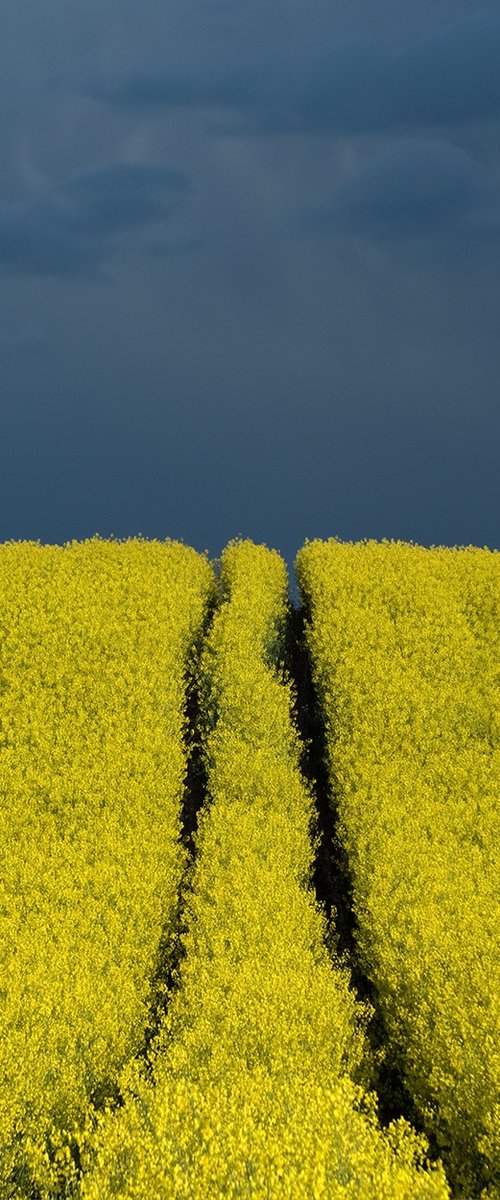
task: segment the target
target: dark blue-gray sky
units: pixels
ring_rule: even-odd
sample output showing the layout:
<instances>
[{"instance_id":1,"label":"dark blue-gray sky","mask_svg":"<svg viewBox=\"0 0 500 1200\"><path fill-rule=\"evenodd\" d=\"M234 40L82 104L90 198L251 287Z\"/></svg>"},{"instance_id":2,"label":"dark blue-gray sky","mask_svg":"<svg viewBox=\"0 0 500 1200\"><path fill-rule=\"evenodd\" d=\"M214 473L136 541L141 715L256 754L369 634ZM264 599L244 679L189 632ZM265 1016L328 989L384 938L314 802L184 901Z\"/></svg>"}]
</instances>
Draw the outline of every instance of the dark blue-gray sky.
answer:
<instances>
[{"instance_id":1,"label":"dark blue-gray sky","mask_svg":"<svg viewBox=\"0 0 500 1200\"><path fill-rule=\"evenodd\" d=\"M240 534L278 547L290 563L306 536L398 537L428 544L476 544L499 548L500 340L500 12L498 0L256 0L251 5L212 0L3 0L0 45L0 358L1 388L0 540L27 538L60 543L93 535L177 537L216 556L230 537Z\"/></svg>"}]
</instances>

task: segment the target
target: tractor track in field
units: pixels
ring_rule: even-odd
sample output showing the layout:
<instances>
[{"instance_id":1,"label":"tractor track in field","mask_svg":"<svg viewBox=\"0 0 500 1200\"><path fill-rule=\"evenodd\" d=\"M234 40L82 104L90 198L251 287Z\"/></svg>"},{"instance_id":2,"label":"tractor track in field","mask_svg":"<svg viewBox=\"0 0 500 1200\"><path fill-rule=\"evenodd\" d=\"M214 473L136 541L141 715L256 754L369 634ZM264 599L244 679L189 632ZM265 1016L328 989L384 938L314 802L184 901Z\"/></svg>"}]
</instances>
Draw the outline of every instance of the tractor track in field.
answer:
<instances>
[{"instance_id":1,"label":"tractor track in field","mask_svg":"<svg viewBox=\"0 0 500 1200\"><path fill-rule=\"evenodd\" d=\"M142 1063L145 1077L152 1078L150 1055L165 1012L178 987L180 967L185 954L183 943L183 935L187 930L185 915L186 896L190 891L196 852L196 834L198 826L198 815L207 802L208 794L206 764L203 751L204 735L199 685L199 662L219 601L215 599L209 607L203 627L198 638L186 677L185 715L187 722L185 734L186 774L181 810L181 843L187 852L187 862L179 889L173 939L170 923L159 943L155 968L151 980L149 1012L143 1045L137 1056Z\"/></svg>"},{"instance_id":2,"label":"tractor track in field","mask_svg":"<svg viewBox=\"0 0 500 1200\"><path fill-rule=\"evenodd\" d=\"M321 838L314 867L313 882L317 899L324 909L338 952L350 971L352 989L360 1002L368 1001L374 1011L367 1028L367 1036L374 1052L385 1051L385 1057L379 1068L374 1083L378 1098L378 1111L381 1124L385 1126L398 1117L405 1117L418 1131L423 1131L423 1126L399 1071L388 1050L388 1040L376 988L361 965L357 944L358 924L354 908L353 883L348 857L340 836L338 799L329 777L325 724L312 674L311 662L305 636L306 610L290 606L282 662L286 676L292 682L295 698L294 717L303 745L301 770L313 792L316 802L317 830ZM431 1143L430 1149L437 1157L437 1150Z\"/></svg>"},{"instance_id":3,"label":"tractor track in field","mask_svg":"<svg viewBox=\"0 0 500 1200\"><path fill-rule=\"evenodd\" d=\"M324 724L312 676L310 659L305 640L305 615L303 609L291 608L286 639L285 664L294 687L295 701L294 719L303 744L301 767L302 773L312 789L316 802L317 824L320 842L314 867L313 881L317 898L334 926L338 952L348 960L354 989L360 1000L371 999L372 988L357 959L355 935L357 924L353 906L352 882L347 857L338 834L338 810L330 789L327 762L327 750Z\"/></svg>"}]
</instances>

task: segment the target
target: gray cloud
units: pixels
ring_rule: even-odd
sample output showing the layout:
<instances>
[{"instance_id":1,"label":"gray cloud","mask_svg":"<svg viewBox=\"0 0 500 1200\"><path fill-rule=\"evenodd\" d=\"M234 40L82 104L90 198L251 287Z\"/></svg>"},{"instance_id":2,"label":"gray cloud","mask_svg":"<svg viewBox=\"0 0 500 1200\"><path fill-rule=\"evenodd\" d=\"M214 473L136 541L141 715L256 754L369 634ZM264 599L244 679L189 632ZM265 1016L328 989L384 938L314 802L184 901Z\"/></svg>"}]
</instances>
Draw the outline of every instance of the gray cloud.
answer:
<instances>
[{"instance_id":1,"label":"gray cloud","mask_svg":"<svg viewBox=\"0 0 500 1200\"><path fill-rule=\"evenodd\" d=\"M233 124L226 128L244 133L332 131L346 133L401 131L409 127L436 126L495 117L500 113L500 21L482 12L419 37L398 48L389 48L380 37L356 37L309 43L274 47L263 53L215 62L147 63L128 69L104 71L85 69L78 75L63 74L53 86L71 86L102 102L130 107L199 106L233 110Z\"/></svg>"},{"instance_id":2,"label":"gray cloud","mask_svg":"<svg viewBox=\"0 0 500 1200\"><path fill-rule=\"evenodd\" d=\"M411 123L432 123L437 120L444 123L454 123L496 117L500 112L500 20L479 13L466 19L429 34L401 50L391 61L387 89L388 106L395 119Z\"/></svg>"},{"instance_id":3,"label":"gray cloud","mask_svg":"<svg viewBox=\"0 0 500 1200\"><path fill-rule=\"evenodd\" d=\"M500 197L492 179L483 167L462 150L440 139L431 140L400 138L382 149L339 187L328 204L303 216L302 229L335 234L352 234L375 240L398 240L456 236L461 239L500 236Z\"/></svg>"},{"instance_id":4,"label":"gray cloud","mask_svg":"<svg viewBox=\"0 0 500 1200\"><path fill-rule=\"evenodd\" d=\"M111 258L124 237L139 234L147 226L170 217L190 187L188 177L183 173L161 166L130 163L116 163L108 166L78 171L62 182L39 192L32 200L0 202L0 268L9 273L68 276L84 273L96 278L106 278L101 269Z\"/></svg>"},{"instance_id":5,"label":"gray cloud","mask_svg":"<svg viewBox=\"0 0 500 1200\"><path fill-rule=\"evenodd\" d=\"M112 104L139 107L157 106L188 107L211 105L219 107L240 106L259 102L260 81L265 69L258 59L253 58L247 62L239 62L232 65L226 63L195 66L191 63L183 67L148 64L123 71L101 71L90 69L84 72L81 81L82 90L92 98Z\"/></svg>"},{"instance_id":6,"label":"gray cloud","mask_svg":"<svg viewBox=\"0 0 500 1200\"><path fill-rule=\"evenodd\" d=\"M353 39L334 45L309 61L307 74L300 83L294 106L302 127L351 133L403 131L408 128L441 126L496 117L500 112L500 21L480 13L414 39L400 48L388 50L378 39Z\"/></svg>"}]
</instances>

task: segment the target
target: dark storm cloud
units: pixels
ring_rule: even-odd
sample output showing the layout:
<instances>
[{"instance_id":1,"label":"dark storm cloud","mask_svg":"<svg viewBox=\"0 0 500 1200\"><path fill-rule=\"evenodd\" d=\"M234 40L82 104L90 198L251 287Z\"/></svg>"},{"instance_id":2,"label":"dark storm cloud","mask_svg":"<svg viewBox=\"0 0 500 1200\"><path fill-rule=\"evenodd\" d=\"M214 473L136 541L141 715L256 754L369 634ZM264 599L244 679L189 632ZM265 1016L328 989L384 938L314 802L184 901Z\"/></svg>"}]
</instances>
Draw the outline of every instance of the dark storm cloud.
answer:
<instances>
[{"instance_id":1,"label":"dark storm cloud","mask_svg":"<svg viewBox=\"0 0 500 1200\"><path fill-rule=\"evenodd\" d=\"M397 49L388 50L376 39L351 40L324 52L309 64L309 75L298 98L297 108L305 127L349 133L395 131L410 127L450 125L497 116L500 111L500 22L481 13L427 34Z\"/></svg>"},{"instance_id":2,"label":"dark storm cloud","mask_svg":"<svg viewBox=\"0 0 500 1200\"><path fill-rule=\"evenodd\" d=\"M99 270L113 255L122 237L139 233L150 224L170 216L190 187L188 177L182 173L162 166L127 163L116 163L108 166L82 170L71 175L68 179L38 193L32 200L0 202L0 268L7 273L69 276L88 273L99 276Z\"/></svg>"},{"instance_id":3,"label":"dark storm cloud","mask_svg":"<svg viewBox=\"0 0 500 1200\"><path fill-rule=\"evenodd\" d=\"M194 67L192 62L182 67L151 64L121 72L114 71L104 73L90 69L84 72L81 81L82 90L95 99L113 104L129 106L153 106L192 107L203 105L222 107L240 106L259 102L260 90L265 83L267 55L264 60L256 59L231 65L226 62L204 66ZM60 82L67 78L63 73Z\"/></svg>"},{"instance_id":4,"label":"dark storm cloud","mask_svg":"<svg viewBox=\"0 0 500 1200\"><path fill-rule=\"evenodd\" d=\"M230 109L241 118L232 131L252 133L327 131L346 133L405 130L404 128L453 124L498 116L500 112L500 20L481 12L397 47L388 48L379 37L359 37L309 43L272 48L263 54L206 64L189 61L144 64L127 69L102 72L88 69L73 79L73 86L100 101L126 106L198 106ZM53 86L72 86L70 73L53 81Z\"/></svg>"},{"instance_id":5,"label":"dark storm cloud","mask_svg":"<svg viewBox=\"0 0 500 1200\"><path fill-rule=\"evenodd\" d=\"M500 198L498 190L488 172L464 151L442 140L407 139L396 139L373 157L339 187L328 205L304 217L303 228L336 234L353 234L376 240L454 236L463 243L464 239L500 239Z\"/></svg>"},{"instance_id":6,"label":"dark storm cloud","mask_svg":"<svg viewBox=\"0 0 500 1200\"><path fill-rule=\"evenodd\" d=\"M0 69L3 120L0 126L0 352L2 411L0 482L0 536L60 541L100 534L176 536L214 554L238 531L281 548L291 559L304 536L399 536L424 542L499 543L499 212L500 0L257 0L249 6L221 0L97 0L16 0L3 6Z\"/></svg>"}]
</instances>

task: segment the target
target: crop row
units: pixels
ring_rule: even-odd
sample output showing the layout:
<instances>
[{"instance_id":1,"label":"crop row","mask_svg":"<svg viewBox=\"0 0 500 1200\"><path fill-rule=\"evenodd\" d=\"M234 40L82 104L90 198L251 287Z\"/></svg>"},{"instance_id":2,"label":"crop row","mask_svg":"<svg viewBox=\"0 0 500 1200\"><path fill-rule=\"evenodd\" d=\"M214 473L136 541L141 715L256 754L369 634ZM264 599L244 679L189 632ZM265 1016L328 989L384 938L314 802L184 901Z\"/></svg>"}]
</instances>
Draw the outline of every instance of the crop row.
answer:
<instances>
[{"instance_id":1,"label":"crop row","mask_svg":"<svg viewBox=\"0 0 500 1200\"><path fill-rule=\"evenodd\" d=\"M186 900L182 956L177 983L151 1051L149 1072L132 1063L119 1078L124 1104L99 1116L97 1127L83 1150L82 1200L172 1200L210 1200L252 1197L265 1200L446 1200L449 1194L441 1168L426 1167L423 1143L403 1121L382 1132L369 1086L372 1068L363 1030L367 1014L350 992L348 973L325 947L325 920L310 886L314 851L312 796L300 773L300 741L294 727L292 690L280 665L287 606L286 567L278 554L246 542L230 543L222 556L222 599L202 653L199 678L208 780L208 800L200 815L192 886Z\"/></svg>"},{"instance_id":2,"label":"crop row","mask_svg":"<svg viewBox=\"0 0 500 1200\"><path fill-rule=\"evenodd\" d=\"M332 801L338 811L339 833L350 864L360 959L378 994L393 1059L401 1072L422 1121L442 1155L457 1195L498 1196L500 1151L500 985L499 908L500 674L500 555L484 550L428 550L403 543L342 543L333 540L305 544L295 563L308 618L307 639L326 726Z\"/></svg>"},{"instance_id":3,"label":"crop row","mask_svg":"<svg viewBox=\"0 0 500 1200\"><path fill-rule=\"evenodd\" d=\"M181 544L131 541L122 544L92 540L62 547L10 542L0 548L0 842L2 863L0 890L1 1037L0 1042L0 1195L5 1196L51 1196L61 1180L70 1179L73 1161L71 1148L91 1106L117 1096L117 1077L124 1064L141 1048L148 1020L149 992L159 950L174 934L178 892L187 854L180 844L180 813L186 764L183 743L186 669L214 588L214 574L207 560Z\"/></svg>"}]
</instances>

